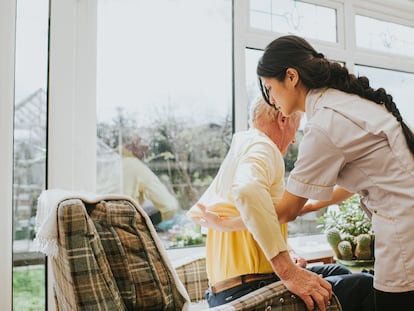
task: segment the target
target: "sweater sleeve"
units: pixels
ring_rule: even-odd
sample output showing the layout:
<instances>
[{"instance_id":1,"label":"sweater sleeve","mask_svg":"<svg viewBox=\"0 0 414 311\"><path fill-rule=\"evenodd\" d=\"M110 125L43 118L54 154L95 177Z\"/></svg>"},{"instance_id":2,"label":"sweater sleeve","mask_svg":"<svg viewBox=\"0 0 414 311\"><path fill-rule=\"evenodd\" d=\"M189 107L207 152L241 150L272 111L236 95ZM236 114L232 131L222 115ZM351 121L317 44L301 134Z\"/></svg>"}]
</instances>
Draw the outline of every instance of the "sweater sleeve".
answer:
<instances>
[{"instance_id":1,"label":"sweater sleeve","mask_svg":"<svg viewBox=\"0 0 414 311\"><path fill-rule=\"evenodd\" d=\"M271 189L275 189L274 185L276 184L283 189L284 164L282 156L275 146L264 143L256 143L249 148L242 157L236 172L232 188L232 194L236 203L236 206L247 228L257 242L259 244L267 259L271 259L277 255L282 251L287 250L286 242L281 230L277 215L273 203Z\"/></svg>"}]
</instances>

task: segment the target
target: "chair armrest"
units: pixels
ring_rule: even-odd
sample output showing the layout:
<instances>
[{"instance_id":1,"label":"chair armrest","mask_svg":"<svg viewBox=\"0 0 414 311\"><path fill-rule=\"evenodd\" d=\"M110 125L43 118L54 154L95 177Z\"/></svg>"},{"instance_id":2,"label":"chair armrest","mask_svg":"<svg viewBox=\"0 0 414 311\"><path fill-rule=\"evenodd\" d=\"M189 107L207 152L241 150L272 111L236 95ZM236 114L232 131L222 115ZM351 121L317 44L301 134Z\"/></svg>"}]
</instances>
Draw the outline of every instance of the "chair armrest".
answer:
<instances>
[{"instance_id":1,"label":"chair armrest","mask_svg":"<svg viewBox=\"0 0 414 311\"><path fill-rule=\"evenodd\" d=\"M288 290L283 283L280 281L268 285L226 304L210 309L205 309L205 311L253 311L257 310L288 311L308 311L302 300ZM206 299L204 294L208 286L208 280L206 270L206 266L205 257L191 259L175 267L178 275L189 295L192 302L196 302ZM342 308L337 297L332 292L332 298L326 311L342 311Z\"/></svg>"},{"instance_id":2,"label":"chair armrest","mask_svg":"<svg viewBox=\"0 0 414 311\"><path fill-rule=\"evenodd\" d=\"M191 259L175 267L175 269L189 296L192 302L197 302L205 299L205 292L208 288L208 279L206 271L206 261L205 257L200 257L202 258Z\"/></svg>"},{"instance_id":3,"label":"chair armrest","mask_svg":"<svg viewBox=\"0 0 414 311\"><path fill-rule=\"evenodd\" d=\"M275 311L308 311L303 301L295 295L288 291L282 282L280 281L263 287L235 300L229 303L213 308L207 310L212 311L256 311L270 310ZM326 311L342 311L339 301L333 293L332 298Z\"/></svg>"}]
</instances>

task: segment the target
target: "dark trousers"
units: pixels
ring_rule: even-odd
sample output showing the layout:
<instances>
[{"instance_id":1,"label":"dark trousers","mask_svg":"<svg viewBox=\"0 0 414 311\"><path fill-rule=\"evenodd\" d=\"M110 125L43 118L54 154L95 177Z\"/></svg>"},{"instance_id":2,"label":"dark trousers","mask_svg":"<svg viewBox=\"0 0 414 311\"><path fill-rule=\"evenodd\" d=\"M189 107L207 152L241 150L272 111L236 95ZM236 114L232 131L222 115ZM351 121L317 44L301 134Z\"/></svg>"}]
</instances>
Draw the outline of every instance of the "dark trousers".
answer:
<instances>
[{"instance_id":1,"label":"dark trousers","mask_svg":"<svg viewBox=\"0 0 414 311\"><path fill-rule=\"evenodd\" d=\"M338 298L344 311L375 311L374 302L373 275L366 273L357 273L353 274L349 269L343 266L335 264L328 264L324 265L316 266L307 269L313 272L321 275L333 286L333 291ZM206 298L210 308L227 303L247 294L259 288L280 280L275 276L274 280L259 281L240 285L224 291L214 294L210 289L206 291Z\"/></svg>"},{"instance_id":2,"label":"dark trousers","mask_svg":"<svg viewBox=\"0 0 414 311\"><path fill-rule=\"evenodd\" d=\"M276 275L273 279L258 281L251 282L247 283L222 291L218 293L213 293L210 288L205 292L205 296L207 301L210 308L224 304L230 302L247 294L262 287L280 280Z\"/></svg>"},{"instance_id":3,"label":"dark trousers","mask_svg":"<svg viewBox=\"0 0 414 311\"><path fill-rule=\"evenodd\" d=\"M376 311L401 310L414 310L414 291L405 292L399 293L394 293L384 292L377 290L375 290Z\"/></svg>"},{"instance_id":4,"label":"dark trousers","mask_svg":"<svg viewBox=\"0 0 414 311\"><path fill-rule=\"evenodd\" d=\"M352 273L347 267L337 264L328 264L326 265L322 265L309 268L309 270L317 274L321 274L325 280L329 282L332 286L333 291L340 301L343 311L375 311L375 303L373 283L373 275L366 273Z\"/></svg>"}]
</instances>

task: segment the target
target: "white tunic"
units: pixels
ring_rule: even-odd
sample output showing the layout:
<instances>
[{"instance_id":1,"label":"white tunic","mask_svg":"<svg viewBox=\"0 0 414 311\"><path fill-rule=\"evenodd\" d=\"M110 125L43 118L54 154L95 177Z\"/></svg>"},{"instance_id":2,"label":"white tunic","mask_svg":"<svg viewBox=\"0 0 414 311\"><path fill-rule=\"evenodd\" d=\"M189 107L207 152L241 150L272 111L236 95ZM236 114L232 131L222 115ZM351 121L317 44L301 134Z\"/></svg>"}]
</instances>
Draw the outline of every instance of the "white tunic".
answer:
<instances>
[{"instance_id":1,"label":"white tunic","mask_svg":"<svg viewBox=\"0 0 414 311\"><path fill-rule=\"evenodd\" d=\"M409 150L400 125L392 114L388 112L384 106L334 89L311 90L306 97L306 116L308 121L304 131L304 136L299 148L298 158L287 184L287 191L299 196L319 200L330 200L333 186L337 184L352 192L357 192L363 197L362 202L372 221L375 237L375 276L374 287L379 290L389 292L402 292L414 290L414 158Z\"/></svg>"}]
</instances>

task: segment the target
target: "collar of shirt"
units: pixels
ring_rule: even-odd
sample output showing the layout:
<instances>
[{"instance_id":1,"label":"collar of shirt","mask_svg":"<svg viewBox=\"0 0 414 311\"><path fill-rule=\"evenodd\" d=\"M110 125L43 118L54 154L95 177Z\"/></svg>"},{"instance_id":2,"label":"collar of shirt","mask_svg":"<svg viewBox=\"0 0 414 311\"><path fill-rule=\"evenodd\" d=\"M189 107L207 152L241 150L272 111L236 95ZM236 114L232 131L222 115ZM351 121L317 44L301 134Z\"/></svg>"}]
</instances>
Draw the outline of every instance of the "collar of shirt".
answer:
<instances>
[{"instance_id":1,"label":"collar of shirt","mask_svg":"<svg viewBox=\"0 0 414 311\"><path fill-rule=\"evenodd\" d=\"M329 88L321 88L319 89L311 89L306 96L305 103L305 111L307 120L309 120L313 115L316 109L316 106L321 98L328 89Z\"/></svg>"}]
</instances>

